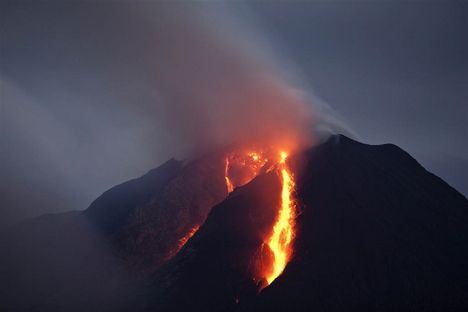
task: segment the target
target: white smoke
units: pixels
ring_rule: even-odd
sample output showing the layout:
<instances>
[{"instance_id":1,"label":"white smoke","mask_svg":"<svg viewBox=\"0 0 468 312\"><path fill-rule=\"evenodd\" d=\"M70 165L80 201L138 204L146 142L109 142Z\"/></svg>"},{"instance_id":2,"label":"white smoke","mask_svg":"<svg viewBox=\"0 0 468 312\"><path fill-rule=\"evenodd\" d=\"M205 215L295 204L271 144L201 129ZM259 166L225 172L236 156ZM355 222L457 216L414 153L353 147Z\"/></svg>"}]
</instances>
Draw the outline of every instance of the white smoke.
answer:
<instances>
[{"instance_id":1,"label":"white smoke","mask_svg":"<svg viewBox=\"0 0 468 312\"><path fill-rule=\"evenodd\" d=\"M353 134L332 109L313 95L298 69L293 66L291 61L255 19L255 15L244 6L223 5L218 3L172 4L159 4L157 10L144 12L145 17L156 33L154 44L157 52L151 65L154 70L156 86L163 100L165 115L160 117L170 120L169 125L182 145L185 153L201 153L210 147L246 141L267 139L296 140L299 145L310 145L333 133Z\"/></svg>"},{"instance_id":2,"label":"white smoke","mask_svg":"<svg viewBox=\"0 0 468 312\"><path fill-rule=\"evenodd\" d=\"M43 213L85 208L105 190L121 182L140 175L171 157L188 158L203 153L212 148L253 140L287 140L292 137L295 144L311 144L331 133L349 131L331 109L313 96L311 89L284 50L262 26L257 17L246 4L207 2L176 2L122 1L118 2L69 3L53 2L28 4L28 11L20 4L11 3L2 13L4 25L1 29L2 53L0 64L3 146L1 193L5 194L2 204L8 210L6 219L18 219Z\"/></svg>"}]
</instances>

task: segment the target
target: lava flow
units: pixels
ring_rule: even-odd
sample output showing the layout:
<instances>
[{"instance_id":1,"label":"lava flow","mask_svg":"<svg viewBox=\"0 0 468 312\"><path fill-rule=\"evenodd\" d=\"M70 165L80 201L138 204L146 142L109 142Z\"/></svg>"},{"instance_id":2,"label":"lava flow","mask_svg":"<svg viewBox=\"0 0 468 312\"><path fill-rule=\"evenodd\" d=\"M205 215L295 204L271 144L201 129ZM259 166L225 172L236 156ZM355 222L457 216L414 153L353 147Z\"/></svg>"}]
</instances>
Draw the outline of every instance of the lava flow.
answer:
<instances>
[{"instance_id":1,"label":"lava flow","mask_svg":"<svg viewBox=\"0 0 468 312\"><path fill-rule=\"evenodd\" d=\"M177 245L173 248L169 252L166 257L165 260L167 260L171 258L177 254L187 242L198 230L200 226L198 225L199 226L195 226L188 231L183 237L179 239Z\"/></svg>"},{"instance_id":2,"label":"lava flow","mask_svg":"<svg viewBox=\"0 0 468 312\"><path fill-rule=\"evenodd\" d=\"M277 173L281 181L281 187L280 202L274 223L269 234L264 240L263 247L268 246L267 256L268 260L263 262L262 268L258 272L259 275L265 282L262 287L263 288L269 285L283 272L293 253L293 243L295 232L295 225L296 209L292 194L295 186L294 178L288 167L286 161L288 154L282 150L279 154L269 149L262 151L239 151L228 154L225 159L224 168L224 176L227 192L231 193L235 188L246 184L260 174L269 172L273 170ZM171 254L171 256L175 255L197 231L200 226L194 226L186 235L180 239L176 248Z\"/></svg>"},{"instance_id":3,"label":"lava flow","mask_svg":"<svg viewBox=\"0 0 468 312\"><path fill-rule=\"evenodd\" d=\"M191 237L198 231L199 227L200 226L195 226L183 237L179 240L178 249L180 250Z\"/></svg>"},{"instance_id":4,"label":"lava flow","mask_svg":"<svg viewBox=\"0 0 468 312\"><path fill-rule=\"evenodd\" d=\"M264 242L264 246L268 246L271 255L271 259L266 268L262 269L261 275L266 281L267 285L271 284L284 270L292 255L292 243L294 238L296 210L292 195L295 185L293 176L288 167L286 161L288 154L282 150L279 154L279 158L272 156L271 150L266 152L246 152L231 154L226 157L225 172L226 187L229 193L233 191L234 187L246 184L256 176L262 172L268 172L274 169L280 177L282 185L281 188L281 201L275 221L270 234Z\"/></svg>"},{"instance_id":5,"label":"lava flow","mask_svg":"<svg viewBox=\"0 0 468 312\"><path fill-rule=\"evenodd\" d=\"M295 206L292 198L292 194L294 187L294 182L293 177L286 164L287 153L281 152L280 156L281 156L278 169L281 174L282 183L281 196L281 205L276 222L273 227L272 233L267 243L274 256L272 267L265 277L268 283L271 284L284 270L292 255L292 242L294 237L295 217Z\"/></svg>"},{"instance_id":6,"label":"lava flow","mask_svg":"<svg viewBox=\"0 0 468 312\"><path fill-rule=\"evenodd\" d=\"M225 177L226 185L228 193L231 193L234 189L234 187L229 177L229 159L230 158L226 157L225 164Z\"/></svg>"},{"instance_id":7,"label":"lava flow","mask_svg":"<svg viewBox=\"0 0 468 312\"><path fill-rule=\"evenodd\" d=\"M268 163L267 153L262 152L243 151L239 152L234 152L227 155L225 161L225 173L226 188L230 194L235 188L246 184L258 175L263 170L267 170L265 165Z\"/></svg>"}]
</instances>

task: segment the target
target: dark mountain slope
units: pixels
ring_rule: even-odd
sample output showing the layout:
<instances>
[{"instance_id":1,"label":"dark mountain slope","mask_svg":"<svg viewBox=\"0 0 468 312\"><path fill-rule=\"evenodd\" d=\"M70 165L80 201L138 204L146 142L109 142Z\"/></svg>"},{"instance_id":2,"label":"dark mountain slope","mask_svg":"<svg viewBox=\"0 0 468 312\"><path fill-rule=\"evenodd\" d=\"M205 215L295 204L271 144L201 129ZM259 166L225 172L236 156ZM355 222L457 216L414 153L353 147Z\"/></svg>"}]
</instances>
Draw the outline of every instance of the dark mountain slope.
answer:
<instances>
[{"instance_id":1,"label":"dark mountain slope","mask_svg":"<svg viewBox=\"0 0 468 312\"><path fill-rule=\"evenodd\" d=\"M110 189L93 202L85 212L74 212L44 216L26 221L1 234L0 247L2 254L0 259L0 310L13 311L81 311L85 309L93 311L113 311L123 306L140 280L156 269L178 250L179 242L193 227L203 223L212 206L227 196L224 178L224 160L219 157L207 157L184 164L173 159L137 179L131 180Z\"/></svg>"},{"instance_id":2,"label":"dark mountain slope","mask_svg":"<svg viewBox=\"0 0 468 312\"><path fill-rule=\"evenodd\" d=\"M215 207L200 230L179 254L169 262L155 275L147 293L138 299L139 303L147 301L144 311L232 311L328 311L361 310L398 311L405 310L465 310L468 306L468 202L463 196L440 179L428 172L404 151L393 145L372 146L359 143L342 136L334 136L327 142L291 159L290 163L295 169L297 180L297 196L300 206L294 257L280 277L257 295L259 283L249 278L249 269L261 243L258 230L266 231L271 224L271 213L277 203L275 196L277 189L271 186L278 179L271 173L257 178L245 186L236 190L229 198Z\"/></svg>"},{"instance_id":3,"label":"dark mountain slope","mask_svg":"<svg viewBox=\"0 0 468 312\"><path fill-rule=\"evenodd\" d=\"M307 162L298 181L298 196L303 206L298 222L299 231L296 243L296 255L281 277L261 293L252 310L300 310L333 311L369 309L382 311L411 310L467 310L468 303L468 202L463 196L440 179L427 171L405 152L394 145L370 146L353 141L343 136L336 136L321 146L308 152L306 156Z\"/></svg>"},{"instance_id":4,"label":"dark mountain slope","mask_svg":"<svg viewBox=\"0 0 468 312\"><path fill-rule=\"evenodd\" d=\"M254 280L263 240L268 234L275 219L276 209L280 199L280 182L275 172L271 172L255 179L246 186L238 188L224 201L213 208L206 221L200 229L184 248L152 277L153 281L143 298L138 298L137 303L143 303L144 310L159 311L173 310L180 311L194 310L222 311L236 309L238 301L255 295L260 285L258 280ZM147 299L148 305L144 306Z\"/></svg>"},{"instance_id":5,"label":"dark mountain slope","mask_svg":"<svg viewBox=\"0 0 468 312\"><path fill-rule=\"evenodd\" d=\"M105 193L93 203L87 211L45 216L24 222L7 233L3 233L0 242L0 311L139 311L186 311L270 311L415 310L464 311L468 306L468 203L463 196L440 179L428 172L406 153L394 145L371 146L359 143L342 136L334 136L324 144L291 158L289 163L295 173L299 208L294 256L284 272L269 286L258 293L262 281L252 278L259 263L262 239L271 228L279 195L279 179L274 172L261 175L245 186L238 188L228 196L224 179L224 159L217 154L185 164L172 160L142 177L122 184ZM190 229L201 224L201 228L174 257L174 248ZM143 288L140 284L142 279L148 281Z\"/></svg>"},{"instance_id":6,"label":"dark mountain slope","mask_svg":"<svg viewBox=\"0 0 468 312\"><path fill-rule=\"evenodd\" d=\"M171 159L159 167L150 171L142 177L125 182L110 189L97 198L84 213L103 233L112 235L121 230L126 225L134 210L143 205L145 205L169 183L169 181L178 175L182 169L182 163L176 160Z\"/></svg>"},{"instance_id":7,"label":"dark mountain slope","mask_svg":"<svg viewBox=\"0 0 468 312\"><path fill-rule=\"evenodd\" d=\"M213 155L184 164L175 160L171 160L140 178L126 182L107 191L94 202L84 213L112 242L115 248L123 259L129 270L143 275L154 270L177 252L180 241L189 232L203 223L211 208L227 196L227 191L224 179L224 159L218 155Z\"/></svg>"}]
</instances>

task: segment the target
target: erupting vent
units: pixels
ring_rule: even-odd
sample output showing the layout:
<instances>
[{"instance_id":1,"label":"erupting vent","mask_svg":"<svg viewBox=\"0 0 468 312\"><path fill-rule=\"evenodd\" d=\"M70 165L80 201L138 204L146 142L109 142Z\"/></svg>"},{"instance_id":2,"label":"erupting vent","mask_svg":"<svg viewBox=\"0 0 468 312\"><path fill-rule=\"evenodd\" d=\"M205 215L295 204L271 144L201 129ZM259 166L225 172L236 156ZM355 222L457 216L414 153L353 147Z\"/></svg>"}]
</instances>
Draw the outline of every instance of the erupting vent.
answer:
<instances>
[{"instance_id":1,"label":"erupting vent","mask_svg":"<svg viewBox=\"0 0 468 312\"><path fill-rule=\"evenodd\" d=\"M247 184L249 182L259 174L271 170L272 167L268 168L269 160L267 157L267 153L263 152L255 152L250 151L246 152L238 152L229 154L226 158L225 163L225 177L227 190L230 193L237 187Z\"/></svg>"}]
</instances>

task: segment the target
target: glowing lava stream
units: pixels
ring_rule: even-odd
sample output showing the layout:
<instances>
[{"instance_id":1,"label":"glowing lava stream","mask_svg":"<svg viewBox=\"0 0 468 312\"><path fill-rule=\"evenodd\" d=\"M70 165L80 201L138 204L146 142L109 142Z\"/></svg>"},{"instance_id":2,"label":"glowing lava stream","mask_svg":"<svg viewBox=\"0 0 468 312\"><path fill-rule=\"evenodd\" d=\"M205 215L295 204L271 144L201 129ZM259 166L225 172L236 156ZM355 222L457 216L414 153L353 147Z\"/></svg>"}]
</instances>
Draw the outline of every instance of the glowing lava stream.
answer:
<instances>
[{"instance_id":1,"label":"glowing lava stream","mask_svg":"<svg viewBox=\"0 0 468 312\"><path fill-rule=\"evenodd\" d=\"M229 169L229 160L226 156L225 165L225 174L224 172L226 184L228 193L231 193L234 189L234 187L228 175Z\"/></svg>"},{"instance_id":2,"label":"glowing lava stream","mask_svg":"<svg viewBox=\"0 0 468 312\"><path fill-rule=\"evenodd\" d=\"M200 226L195 226L183 237L179 240L178 249L179 251L187 242L198 230Z\"/></svg>"},{"instance_id":3,"label":"glowing lava stream","mask_svg":"<svg viewBox=\"0 0 468 312\"><path fill-rule=\"evenodd\" d=\"M177 254L187 242L198 230L200 226L198 225L190 229L183 237L179 239L176 246L170 250L166 256L165 261L169 260L171 258Z\"/></svg>"},{"instance_id":4,"label":"glowing lava stream","mask_svg":"<svg viewBox=\"0 0 468 312\"><path fill-rule=\"evenodd\" d=\"M287 264L292 257L293 249L292 243L294 238L296 209L292 194L295 186L294 178L287 165L286 160L288 156L287 152L281 151L275 166L264 169L268 172L273 169L277 171L282 183L281 190L281 199L279 208L271 232L263 244L268 246L271 257L271 262L269 261L268 267L261 270L261 275L266 281L267 286L271 284L284 270ZM224 175L225 175L226 187L229 193L233 191L234 185L240 186L250 181L257 176L262 169L268 162L267 156L272 156L268 152L248 152L235 154L230 160L231 155L226 156ZM244 178L239 179L239 170L244 170ZM234 171L234 176L230 176L232 168Z\"/></svg>"},{"instance_id":5,"label":"glowing lava stream","mask_svg":"<svg viewBox=\"0 0 468 312\"><path fill-rule=\"evenodd\" d=\"M292 243L294 238L295 218L295 205L292 196L295 184L292 175L287 167L286 161L287 153L281 151L280 156L281 156L278 169L281 174L282 181L281 200L281 206L277 216L276 222L273 227L272 234L266 243L272 252L274 257L272 267L265 277L269 285L283 272L292 255Z\"/></svg>"}]
</instances>

